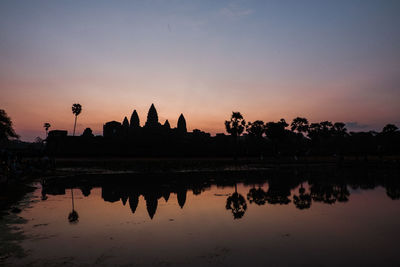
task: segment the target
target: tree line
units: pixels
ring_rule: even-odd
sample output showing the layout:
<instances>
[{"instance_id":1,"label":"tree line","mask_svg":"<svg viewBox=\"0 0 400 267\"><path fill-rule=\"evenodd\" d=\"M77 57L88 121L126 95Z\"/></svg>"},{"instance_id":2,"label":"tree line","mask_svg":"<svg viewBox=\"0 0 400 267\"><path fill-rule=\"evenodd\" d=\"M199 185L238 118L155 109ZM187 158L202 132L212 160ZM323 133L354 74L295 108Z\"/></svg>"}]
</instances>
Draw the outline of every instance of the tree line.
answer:
<instances>
[{"instance_id":1,"label":"tree line","mask_svg":"<svg viewBox=\"0 0 400 267\"><path fill-rule=\"evenodd\" d=\"M384 126L381 132L372 131L364 132L348 132L345 123L326 121L310 123L305 117L295 117L290 124L284 119L264 123L261 119L253 122L246 122L243 116L240 112L232 112L231 118L225 122L226 132L233 137L235 146L237 146L241 135L246 132L248 137L247 145L259 147L259 152L263 154L263 148L269 147L274 155L283 153L300 154L329 154L333 153L338 154L349 153L351 152L361 154L398 154L400 151L400 132L397 126L393 124L388 124Z\"/></svg>"}]
</instances>

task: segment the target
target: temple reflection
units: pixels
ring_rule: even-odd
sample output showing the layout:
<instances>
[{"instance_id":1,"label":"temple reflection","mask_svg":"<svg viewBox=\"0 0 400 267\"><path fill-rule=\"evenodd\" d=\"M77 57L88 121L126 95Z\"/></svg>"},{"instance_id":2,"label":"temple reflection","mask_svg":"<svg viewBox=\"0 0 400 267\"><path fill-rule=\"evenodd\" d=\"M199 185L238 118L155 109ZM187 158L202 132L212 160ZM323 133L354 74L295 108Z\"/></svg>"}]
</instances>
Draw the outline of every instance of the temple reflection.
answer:
<instances>
[{"instance_id":1,"label":"temple reflection","mask_svg":"<svg viewBox=\"0 0 400 267\"><path fill-rule=\"evenodd\" d=\"M162 197L167 203L172 195L176 195L176 202L182 210L187 204L187 194L191 191L193 196L199 196L213 186L220 188L232 188L232 192L226 196L225 210L230 211L234 219L240 219L244 217L249 205L261 206L266 205L293 205L300 210L310 209L313 203L318 203L332 205L350 201L351 192L379 187L385 188L387 196L394 201L400 199L400 182L398 170L377 170L369 171L361 170L319 171L299 170L285 171L276 170L252 172L232 172L201 174L181 174L170 177L153 176L149 177L137 177L131 174L93 177L74 177L63 180L48 179L42 181L42 200L46 200L49 195L66 195L66 190L71 189L72 199L73 201L73 187L81 190L83 196L89 196L93 188L101 188L101 196L104 201L114 203L121 201L124 207L128 201L130 210L134 214L138 208L140 196L144 198L148 215L150 219L154 218L159 207L159 201ZM249 187L248 192L239 192L237 184L242 184ZM73 205L72 212L76 212Z\"/></svg>"}]
</instances>

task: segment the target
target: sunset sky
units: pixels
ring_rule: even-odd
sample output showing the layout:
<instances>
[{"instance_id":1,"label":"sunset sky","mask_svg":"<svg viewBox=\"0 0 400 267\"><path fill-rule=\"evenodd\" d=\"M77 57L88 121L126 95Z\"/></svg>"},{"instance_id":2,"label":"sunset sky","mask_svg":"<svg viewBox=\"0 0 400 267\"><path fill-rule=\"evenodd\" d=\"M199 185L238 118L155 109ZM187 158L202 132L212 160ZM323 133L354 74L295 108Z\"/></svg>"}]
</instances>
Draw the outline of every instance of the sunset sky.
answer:
<instances>
[{"instance_id":1,"label":"sunset sky","mask_svg":"<svg viewBox=\"0 0 400 267\"><path fill-rule=\"evenodd\" d=\"M228 119L232 111L240 111L247 121L261 120L270 121L285 118L288 122L297 116L303 116L314 122L326 120L347 122L350 130L379 130L387 123L400 124L400 0L316 1L281 0L277 1L155 1L31 1L1 0L0 8L0 109L4 109L12 119L16 130L23 140L31 141L37 136L44 138L43 122L51 122L51 129L64 129L72 132L74 119L71 109L73 103L81 103L84 111L78 118L77 130L79 134L88 126L97 134L102 134L103 123L112 120L121 121L136 108L143 126L150 104L155 103L161 124L167 118L174 128L181 112L185 115L189 130L197 128L213 133L224 132L224 120Z\"/></svg>"}]
</instances>

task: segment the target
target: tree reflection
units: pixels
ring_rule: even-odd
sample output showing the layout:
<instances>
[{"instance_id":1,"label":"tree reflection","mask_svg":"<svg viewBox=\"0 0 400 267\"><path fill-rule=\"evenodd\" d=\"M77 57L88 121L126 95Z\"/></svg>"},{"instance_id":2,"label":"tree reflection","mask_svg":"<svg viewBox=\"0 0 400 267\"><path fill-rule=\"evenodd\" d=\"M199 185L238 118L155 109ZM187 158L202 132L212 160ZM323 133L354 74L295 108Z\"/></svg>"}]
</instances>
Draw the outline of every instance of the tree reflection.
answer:
<instances>
[{"instance_id":1,"label":"tree reflection","mask_svg":"<svg viewBox=\"0 0 400 267\"><path fill-rule=\"evenodd\" d=\"M172 194L176 194L178 205L182 208L188 205L187 192L193 192L193 196L197 196L208 190L215 185L221 188L234 185L234 192L223 198L226 210L230 210L235 220L242 218L246 212L248 203L257 205L274 204L288 204L292 201L296 208L302 210L309 209L314 201L326 204L343 203L350 201L350 190L360 190L373 189L380 186L385 188L387 196L394 200L400 199L400 184L397 171L388 170L371 172L358 168L354 170L342 170L335 172L305 170L300 176L296 175L297 171L279 170L257 173L236 174L222 175L216 179L212 176L196 176L192 179L169 178L168 182L155 180L150 182L143 180L128 181L122 180L109 182L94 179L72 180L65 180L47 179L41 181L42 185L41 197L44 201L48 196L69 194L67 189L71 190L72 211L68 215L68 222L73 223L79 222L79 216L74 206L74 188L82 191L82 195L89 196L92 189L101 188L101 197L105 201L125 206L128 202L132 214L137 211L140 196L144 197L148 214L151 219L155 216L159 200L163 198L167 202ZM236 181L248 185L246 195L238 194ZM306 182L309 186L302 186ZM302 177L308 177L305 181ZM293 197L290 192L294 192ZM267 187L263 188L264 183Z\"/></svg>"},{"instance_id":2,"label":"tree reflection","mask_svg":"<svg viewBox=\"0 0 400 267\"><path fill-rule=\"evenodd\" d=\"M258 205L265 205L266 203L266 192L260 187L257 189L253 187L254 188L250 189L248 194L247 195L247 200L249 200L249 203L254 203Z\"/></svg>"},{"instance_id":3,"label":"tree reflection","mask_svg":"<svg viewBox=\"0 0 400 267\"><path fill-rule=\"evenodd\" d=\"M231 211L233 215L234 219L239 219L243 217L247 208L247 204L245 199L241 194L237 193L237 186L235 182L235 191L232 195L227 198L226 207L227 210L231 210Z\"/></svg>"},{"instance_id":4,"label":"tree reflection","mask_svg":"<svg viewBox=\"0 0 400 267\"><path fill-rule=\"evenodd\" d=\"M387 185L386 186L386 192L387 196L391 198L393 200L399 200L400 198L400 186L397 184L391 183L393 184Z\"/></svg>"},{"instance_id":5,"label":"tree reflection","mask_svg":"<svg viewBox=\"0 0 400 267\"><path fill-rule=\"evenodd\" d=\"M314 201L321 202L328 204L333 204L336 202L336 198L334 194L333 186L330 184L321 184L317 183L319 184L313 184L311 187L311 196Z\"/></svg>"},{"instance_id":6,"label":"tree reflection","mask_svg":"<svg viewBox=\"0 0 400 267\"><path fill-rule=\"evenodd\" d=\"M266 199L269 204L282 204L286 205L290 203L292 201L289 199L290 193L290 187L284 183L282 182L278 182L274 180L273 180L269 182L269 186L268 190L266 194Z\"/></svg>"},{"instance_id":7,"label":"tree reflection","mask_svg":"<svg viewBox=\"0 0 400 267\"><path fill-rule=\"evenodd\" d=\"M301 183L300 186L299 191L299 195L294 195L293 198L294 206L295 204L296 208L301 209L301 210L310 208L312 202L311 195L305 193L305 189L303 187L303 183Z\"/></svg>"},{"instance_id":8,"label":"tree reflection","mask_svg":"<svg viewBox=\"0 0 400 267\"><path fill-rule=\"evenodd\" d=\"M348 185L343 184L339 185L335 185L333 188L333 191L336 198L339 202L347 202L349 199L350 192L348 191L347 186Z\"/></svg>"},{"instance_id":9,"label":"tree reflection","mask_svg":"<svg viewBox=\"0 0 400 267\"><path fill-rule=\"evenodd\" d=\"M79 216L77 212L75 211L74 206L74 199L73 188L71 188L72 205L72 211L69 213L68 218L69 223L74 224L78 223L79 221Z\"/></svg>"}]
</instances>

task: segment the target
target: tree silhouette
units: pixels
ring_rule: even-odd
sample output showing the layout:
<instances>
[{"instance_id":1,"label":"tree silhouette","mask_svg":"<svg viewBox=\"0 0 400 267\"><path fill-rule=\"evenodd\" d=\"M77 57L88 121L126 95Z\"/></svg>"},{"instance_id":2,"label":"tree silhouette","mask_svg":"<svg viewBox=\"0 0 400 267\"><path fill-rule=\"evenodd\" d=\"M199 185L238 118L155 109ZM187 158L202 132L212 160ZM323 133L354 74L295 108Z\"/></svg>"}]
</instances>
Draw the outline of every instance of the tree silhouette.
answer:
<instances>
[{"instance_id":1,"label":"tree silhouette","mask_svg":"<svg viewBox=\"0 0 400 267\"><path fill-rule=\"evenodd\" d=\"M0 141L6 141L10 139L11 138L19 138L19 137L15 132L12 126L12 122L10 118L7 114L3 109L0 109Z\"/></svg>"},{"instance_id":2,"label":"tree silhouette","mask_svg":"<svg viewBox=\"0 0 400 267\"><path fill-rule=\"evenodd\" d=\"M277 154L278 150L278 143L283 141L286 135L286 133L285 129L288 125L284 119L279 120L281 121L275 122L270 122L266 123L265 128L265 132L267 137L272 141L274 154Z\"/></svg>"},{"instance_id":3,"label":"tree silhouette","mask_svg":"<svg viewBox=\"0 0 400 267\"><path fill-rule=\"evenodd\" d=\"M74 125L73 136L75 136L75 132L76 128L77 117L82 111L82 106L78 103L76 103L72 105L72 112L75 116L75 121Z\"/></svg>"},{"instance_id":4,"label":"tree silhouette","mask_svg":"<svg viewBox=\"0 0 400 267\"><path fill-rule=\"evenodd\" d=\"M240 112L232 112L231 118L230 121L225 121L225 125L226 131L230 134L235 138L236 138L242 134L245 128L246 123L243 117Z\"/></svg>"},{"instance_id":5,"label":"tree silhouette","mask_svg":"<svg viewBox=\"0 0 400 267\"><path fill-rule=\"evenodd\" d=\"M46 134L46 139L48 135L48 131L51 126L51 124L47 122L45 123L44 123L43 127L45 128Z\"/></svg>"},{"instance_id":6,"label":"tree silhouette","mask_svg":"<svg viewBox=\"0 0 400 267\"><path fill-rule=\"evenodd\" d=\"M243 217L247 208L247 204L245 199L241 194L237 193L237 186L235 182L235 191L232 195L227 198L226 207L227 210L231 210L231 211L233 215L234 219L239 219Z\"/></svg>"},{"instance_id":7,"label":"tree silhouette","mask_svg":"<svg viewBox=\"0 0 400 267\"><path fill-rule=\"evenodd\" d=\"M333 124L332 130L334 135L339 137L343 137L349 134L347 134L347 129L345 127L345 123L341 122L337 122Z\"/></svg>"},{"instance_id":8,"label":"tree silhouette","mask_svg":"<svg viewBox=\"0 0 400 267\"><path fill-rule=\"evenodd\" d=\"M388 124L382 129L382 133L392 133L397 131L398 129L398 127L396 125L392 124Z\"/></svg>"},{"instance_id":9,"label":"tree silhouette","mask_svg":"<svg viewBox=\"0 0 400 267\"><path fill-rule=\"evenodd\" d=\"M284 138L285 136L285 129L288 125L284 119L279 120L281 121L275 122L268 122L266 125L265 132L268 138L272 140L280 140Z\"/></svg>"},{"instance_id":10,"label":"tree silhouette","mask_svg":"<svg viewBox=\"0 0 400 267\"><path fill-rule=\"evenodd\" d=\"M86 128L83 132L82 136L87 137L94 137L93 133L91 129L92 128Z\"/></svg>"},{"instance_id":11,"label":"tree silhouette","mask_svg":"<svg viewBox=\"0 0 400 267\"><path fill-rule=\"evenodd\" d=\"M316 140L319 136L321 132L322 127L321 126L319 123L311 123L308 129L308 137L313 140Z\"/></svg>"},{"instance_id":12,"label":"tree silhouette","mask_svg":"<svg viewBox=\"0 0 400 267\"><path fill-rule=\"evenodd\" d=\"M243 117L240 112L232 112L231 118L230 121L225 121L225 127L227 132L232 136L234 140L235 146L234 145L235 153L234 157L236 160L237 156L237 142L238 136L240 136L243 132L245 128L246 123Z\"/></svg>"},{"instance_id":13,"label":"tree silhouette","mask_svg":"<svg viewBox=\"0 0 400 267\"><path fill-rule=\"evenodd\" d=\"M305 118L297 117L292 121L291 126L291 130L300 133L307 133L309 127L309 123L307 119Z\"/></svg>"},{"instance_id":14,"label":"tree silhouette","mask_svg":"<svg viewBox=\"0 0 400 267\"><path fill-rule=\"evenodd\" d=\"M263 135L265 131L265 127L264 122L260 120L257 120L252 123L253 122L248 122L247 127L246 125L246 130L249 134L250 135L255 137L259 139L262 138Z\"/></svg>"},{"instance_id":15,"label":"tree silhouette","mask_svg":"<svg viewBox=\"0 0 400 267\"><path fill-rule=\"evenodd\" d=\"M72 205L72 210L69 214L68 216L68 220L71 224L75 224L79 222L79 216L77 212L75 211L74 206L74 201L73 188L71 188Z\"/></svg>"}]
</instances>

